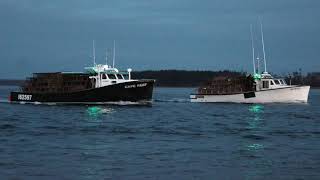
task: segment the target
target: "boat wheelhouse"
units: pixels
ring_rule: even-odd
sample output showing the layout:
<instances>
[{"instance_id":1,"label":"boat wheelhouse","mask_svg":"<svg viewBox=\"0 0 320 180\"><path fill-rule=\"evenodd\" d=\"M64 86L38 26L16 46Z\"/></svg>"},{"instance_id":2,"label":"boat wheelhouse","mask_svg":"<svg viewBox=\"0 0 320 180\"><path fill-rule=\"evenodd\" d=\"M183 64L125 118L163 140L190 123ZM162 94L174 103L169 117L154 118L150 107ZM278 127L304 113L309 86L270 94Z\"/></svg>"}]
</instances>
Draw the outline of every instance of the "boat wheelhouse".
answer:
<instances>
[{"instance_id":1,"label":"boat wheelhouse","mask_svg":"<svg viewBox=\"0 0 320 180\"><path fill-rule=\"evenodd\" d=\"M292 86L293 85L288 85L284 78L276 78L272 77L269 73L263 73L261 74L254 74L255 86L254 90L257 91L261 90L276 89L288 87Z\"/></svg>"},{"instance_id":2,"label":"boat wheelhouse","mask_svg":"<svg viewBox=\"0 0 320 180\"><path fill-rule=\"evenodd\" d=\"M97 88L114 84L118 83L122 83L126 82L133 81L131 78L131 73L132 69L127 69L127 71L120 71L117 69L107 65L98 64L93 67L87 67L85 68L90 76L89 75L89 79L91 79L92 83L93 84L95 88Z\"/></svg>"}]
</instances>

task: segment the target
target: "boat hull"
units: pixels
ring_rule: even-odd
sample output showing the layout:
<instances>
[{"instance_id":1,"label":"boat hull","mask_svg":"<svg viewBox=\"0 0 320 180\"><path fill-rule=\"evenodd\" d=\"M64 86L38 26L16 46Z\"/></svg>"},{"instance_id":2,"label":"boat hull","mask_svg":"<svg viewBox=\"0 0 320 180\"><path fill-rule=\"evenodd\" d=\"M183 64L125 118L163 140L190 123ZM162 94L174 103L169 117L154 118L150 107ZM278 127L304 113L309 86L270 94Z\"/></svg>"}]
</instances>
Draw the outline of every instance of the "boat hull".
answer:
<instances>
[{"instance_id":1,"label":"boat hull","mask_svg":"<svg viewBox=\"0 0 320 180\"><path fill-rule=\"evenodd\" d=\"M272 89L254 92L243 93L241 94L219 95L192 94L190 97L191 102L215 102L238 103L307 103L309 94L310 86L291 86L293 87L288 87L276 89Z\"/></svg>"},{"instance_id":2,"label":"boat hull","mask_svg":"<svg viewBox=\"0 0 320 180\"><path fill-rule=\"evenodd\" d=\"M90 104L125 101L131 102L146 101L151 101L153 92L154 80L136 80L138 81L133 81L106 86L98 88L89 89L81 91L66 93L33 93L15 92L11 92L9 99L12 102L26 102L24 103L33 102L40 102L65 103L69 103Z\"/></svg>"}]
</instances>

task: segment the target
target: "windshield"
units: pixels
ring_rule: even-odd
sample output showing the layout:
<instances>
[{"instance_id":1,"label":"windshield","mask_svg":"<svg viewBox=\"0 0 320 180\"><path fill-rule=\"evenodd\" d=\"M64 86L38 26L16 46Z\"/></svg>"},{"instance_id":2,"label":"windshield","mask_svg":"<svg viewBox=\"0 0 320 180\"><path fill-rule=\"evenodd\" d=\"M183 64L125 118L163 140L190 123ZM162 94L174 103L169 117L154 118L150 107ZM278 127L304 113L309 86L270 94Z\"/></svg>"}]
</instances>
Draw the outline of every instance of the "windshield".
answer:
<instances>
[{"instance_id":1,"label":"windshield","mask_svg":"<svg viewBox=\"0 0 320 180\"><path fill-rule=\"evenodd\" d=\"M121 75L125 78L124 79L128 80L129 78L128 74L123 74Z\"/></svg>"},{"instance_id":2,"label":"windshield","mask_svg":"<svg viewBox=\"0 0 320 180\"><path fill-rule=\"evenodd\" d=\"M118 79L123 79L123 78L121 74L116 74Z\"/></svg>"},{"instance_id":3,"label":"windshield","mask_svg":"<svg viewBox=\"0 0 320 180\"><path fill-rule=\"evenodd\" d=\"M108 74L109 79L116 79L116 78L115 74Z\"/></svg>"}]
</instances>

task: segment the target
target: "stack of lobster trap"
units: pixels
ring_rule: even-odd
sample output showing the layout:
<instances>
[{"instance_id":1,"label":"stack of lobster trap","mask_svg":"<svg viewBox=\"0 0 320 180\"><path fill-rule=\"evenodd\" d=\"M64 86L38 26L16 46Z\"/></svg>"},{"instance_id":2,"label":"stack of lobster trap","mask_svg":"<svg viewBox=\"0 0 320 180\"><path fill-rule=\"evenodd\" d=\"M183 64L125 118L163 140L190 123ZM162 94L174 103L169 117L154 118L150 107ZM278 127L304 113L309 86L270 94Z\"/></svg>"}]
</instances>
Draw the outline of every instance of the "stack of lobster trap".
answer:
<instances>
[{"instance_id":1,"label":"stack of lobster trap","mask_svg":"<svg viewBox=\"0 0 320 180\"><path fill-rule=\"evenodd\" d=\"M208 81L203 85L198 88L198 94L209 95L223 95L236 94L250 92L254 91L255 87L254 79L250 74L249 76L243 75L236 75L234 76L219 76L215 77Z\"/></svg>"},{"instance_id":2,"label":"stack of lobster trap","mask_svg":"<svg viewBox=\"0 0 320 180\"><path fill-rule=\"evenodd\" d=\"M58 72L56 73L37 73L33 74L33 77L27 79L22 88L23 91L26 92L40 93L44 92L48 93L61 93L70 92L78 90L83 90L92 88L92 83L90 79L88 74L80 73L66 73Z\"/></svg>"}]
</instances>

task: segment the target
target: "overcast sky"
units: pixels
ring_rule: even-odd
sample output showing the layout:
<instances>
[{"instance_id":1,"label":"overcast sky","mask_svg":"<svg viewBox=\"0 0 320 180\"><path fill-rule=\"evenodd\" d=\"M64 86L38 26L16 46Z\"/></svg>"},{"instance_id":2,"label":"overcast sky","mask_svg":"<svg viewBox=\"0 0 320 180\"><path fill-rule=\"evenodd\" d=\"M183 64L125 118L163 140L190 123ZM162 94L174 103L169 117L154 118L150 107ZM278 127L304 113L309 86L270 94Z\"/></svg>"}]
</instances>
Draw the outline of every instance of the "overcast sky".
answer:
<instances>
[{"instance_id":1,"label":"overcast sky","mask_svg":"<svg viewBox=\"0 0 320 180\"><path fill-rule=\"evenodd\" d=\"M22 78L34 72L63 71L82 71L84 66L92 65L92 39L96 41L97 62L105 63L105 48L112 48L113 40L116 40L117 51L116 64L119 69L125 69L130 67L136 70L182 69L193 70L218 70L227 69L252 71L251 55L250 24L254 24L255 29L257 49L261 52L258 17L262 16L265 36L267 62L269 71L279 73L291 72L301 67L304 72L311 71L320 71L320 61L318 53L320 53L320 1L315 0L156 0L41 0L0 0L0 78Z\"/></svg>"}]
</instances>

